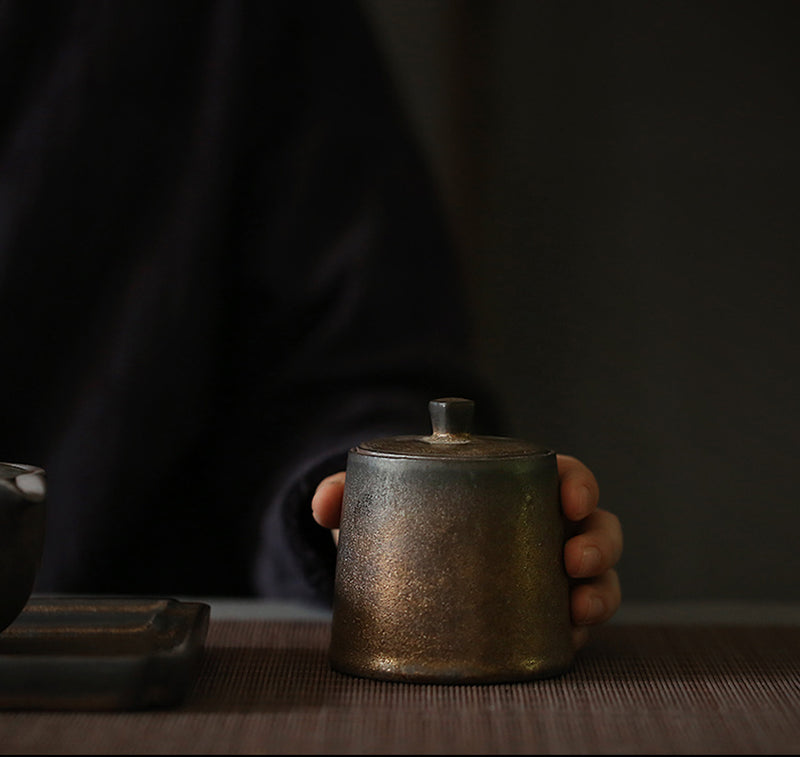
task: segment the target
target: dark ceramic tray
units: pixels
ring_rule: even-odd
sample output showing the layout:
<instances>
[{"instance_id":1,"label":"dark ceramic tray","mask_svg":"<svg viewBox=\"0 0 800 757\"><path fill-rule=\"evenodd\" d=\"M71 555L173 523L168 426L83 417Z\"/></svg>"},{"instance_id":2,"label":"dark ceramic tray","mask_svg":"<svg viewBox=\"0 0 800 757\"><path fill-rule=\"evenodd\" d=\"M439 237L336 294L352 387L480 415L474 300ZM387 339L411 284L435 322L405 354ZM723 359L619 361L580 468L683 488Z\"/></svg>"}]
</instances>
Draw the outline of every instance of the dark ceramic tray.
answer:
<instances>
[{"instance_id":1,"label":"dark ceramic tray","mask_svg":"<svg viewBox=\"0 0 800 757\"><path fill-rule=\"evenodd\" d=\"M208 627L210 608L207 604L165 598L61 597L33 596L14 622L0 634L0 709L109 710L175 706L183 700L195 678Z\"/></svg>"}]
</instances>

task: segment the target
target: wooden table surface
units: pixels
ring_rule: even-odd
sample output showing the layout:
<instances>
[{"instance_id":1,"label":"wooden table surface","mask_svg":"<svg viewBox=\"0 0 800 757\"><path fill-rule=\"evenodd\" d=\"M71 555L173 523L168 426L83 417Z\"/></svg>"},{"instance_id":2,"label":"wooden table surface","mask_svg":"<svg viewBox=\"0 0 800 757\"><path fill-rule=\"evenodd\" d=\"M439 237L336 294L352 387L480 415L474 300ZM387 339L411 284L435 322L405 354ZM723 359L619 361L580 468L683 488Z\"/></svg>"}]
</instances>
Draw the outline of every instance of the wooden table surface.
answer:
<instances>
[{"instance_id":1,"label":"wooden table surface","mask_svg":"<svg viewBox=\"0 0 800 757\"><path fill-rule=\"evenodd\" d=\"M15 710L0 711L0 754L260 753L498 753L691 753L790 754L800 752L800 607L793 605L702 604L627 606L615 621L596 631L569 673L557 678L516 684L442 686L383 682L352 678L332 671L327 662L329 621L327 613L276 603L212 600L209 630L196 677L182 705L163 709L103 712Z\"/></svg>"}]
</instances>

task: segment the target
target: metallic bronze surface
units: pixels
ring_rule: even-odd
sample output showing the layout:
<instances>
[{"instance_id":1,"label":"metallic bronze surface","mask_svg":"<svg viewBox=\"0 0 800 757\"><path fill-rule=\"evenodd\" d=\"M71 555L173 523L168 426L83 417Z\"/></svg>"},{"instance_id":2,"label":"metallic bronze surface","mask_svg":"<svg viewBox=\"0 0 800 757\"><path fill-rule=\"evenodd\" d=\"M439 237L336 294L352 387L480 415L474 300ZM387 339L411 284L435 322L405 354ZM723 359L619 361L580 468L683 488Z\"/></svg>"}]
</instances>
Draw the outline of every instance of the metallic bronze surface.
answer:
<instances>
[{"instance_id":1,"label":"metallic bronze surface","mask_svg":"<svg viewBox=\"0 0 800 757\"><path fill-rule=\"evenodd\" d=\"M35 466L7 463L0 463L0 633L19 615L29 599L41 561L45 531L45 511L46 487L44 470Z\"/></svg>"},{"instance_id":2,"label":"metallic bronze surface","mask_svg":"<svg viewBox=\"0 0 800 757\"><path fill-rule=\"evenodd\" d=\"M574 657L570 628L569 589L563 565L564 534L555 453L520 440L470 435L471 402L458 398L447 398L430 403L434 433L425 437L403 437L367 442L349 452L339 544L330 654L331 666L340 672L379 679L441 683L488 683L517 681L556 675L568 669Z\"/></svg>"}]
</instances>

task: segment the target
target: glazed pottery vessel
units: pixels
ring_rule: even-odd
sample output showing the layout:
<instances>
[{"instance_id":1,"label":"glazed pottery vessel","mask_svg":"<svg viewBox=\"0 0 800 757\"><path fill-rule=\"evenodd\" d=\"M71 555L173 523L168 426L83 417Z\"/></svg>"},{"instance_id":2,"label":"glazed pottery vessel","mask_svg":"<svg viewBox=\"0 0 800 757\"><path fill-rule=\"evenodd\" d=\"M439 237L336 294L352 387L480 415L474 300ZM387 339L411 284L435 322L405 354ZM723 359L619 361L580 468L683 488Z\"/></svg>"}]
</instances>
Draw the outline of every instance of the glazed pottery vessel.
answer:
<instances>
[{"instance_id":1,"label":"glazed pottery vessel","mask_svg":"<svg viewBox=\"0 0 800 757\"><path fill-rule=\"evenodd\" d=\"M567 670L573 661L568 582L563 563L564 522L560 505L556 457L553 451L519 439L472 435L473 402L462 398L445 398L429 402L433 431L429 436L405 436L368 441L349 451L338 552L330 654L331 667L340 672L377 679L437 683L486 683L519 681L556 675Z\"/></svg>"},{"instance_id":2,"label":"glazed pottery vessel","mask_svg":"<svg viewBox=\"0 0 800 757\"><path fill-rule=\"evenodd\" d=\"M29 600L42 556L45 528L46 483L44 470L36 466L10 463L0 463L0 632L15 620Z\"/></svg>"}]
</instances>

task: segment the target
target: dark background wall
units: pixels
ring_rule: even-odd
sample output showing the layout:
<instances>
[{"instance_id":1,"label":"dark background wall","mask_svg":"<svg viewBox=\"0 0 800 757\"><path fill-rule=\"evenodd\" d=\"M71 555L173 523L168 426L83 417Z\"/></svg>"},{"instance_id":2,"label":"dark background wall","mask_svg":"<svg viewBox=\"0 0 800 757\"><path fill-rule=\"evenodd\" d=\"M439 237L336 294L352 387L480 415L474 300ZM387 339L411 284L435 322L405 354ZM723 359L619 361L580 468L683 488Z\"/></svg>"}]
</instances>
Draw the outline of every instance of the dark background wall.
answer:
<instances>
[{"instance_id":1,"label":"dark background wall","mask_svg":"<svg viewBox=\"0 0 800 757\"><path fill-rule=\"evenodd\" d=\"M496 389L508 419L507 433L535 439L586 461L600 480L602 505L620 515L626 533L626 552L620 567L625 596L632 599L800 599L800 504L797 497L800 450L800 300L800 33L798 4L769 2L586 2L514 0L364 0L441 183L454 229L462 244L465 282L474 308L479 362Z\"/></svg>"}]
</instances>

